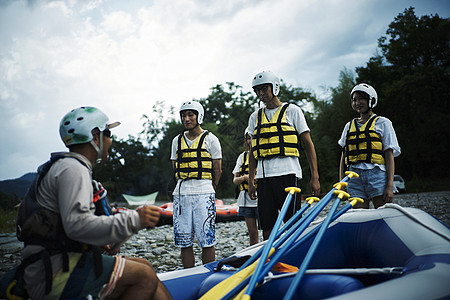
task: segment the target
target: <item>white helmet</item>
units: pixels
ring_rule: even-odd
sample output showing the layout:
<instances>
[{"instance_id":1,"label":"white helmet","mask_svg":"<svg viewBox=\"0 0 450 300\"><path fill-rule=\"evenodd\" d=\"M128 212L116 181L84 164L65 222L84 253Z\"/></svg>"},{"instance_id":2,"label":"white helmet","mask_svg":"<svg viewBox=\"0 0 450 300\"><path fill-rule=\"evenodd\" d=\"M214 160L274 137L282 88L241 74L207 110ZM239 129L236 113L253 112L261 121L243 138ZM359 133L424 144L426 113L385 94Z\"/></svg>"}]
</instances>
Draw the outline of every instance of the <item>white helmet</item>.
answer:
<instances>
[{"instance_id":1,"label":"white helmet","mask_svg":"<svg viewBox=\"0 0 450 300\"><path fill-rule=\"evenodd\" d=\"M74 109L65 115L60 122L59 128L60 136L66 146L90 142L93 139L92 130L97 128L101 131L119 126L121 122L116 122L108 125L109 118L100 110L98 108L86 106Z\"/></svg>"},{"instance_id":2,"label":"white helmet","mask_svg":"<svg viewBox=\"0 0 450 300\"><path fill-rule=\"evenodd\" d=\"M352 90L350 94L351 101L354 93L357 92L362 92L366 93L369 97L369 108L371 109L375 107L376 107L378 99L377 93L375 89L370 85L365 83L359 83L361 84L357 84Z\"/></svg>"},{"instance_id":3,"label":"white helmet","mask_svg":"<svg viewBox=\"0 0 450 300\"><path fill-rule=\"evenodd\" d=\"M195 101L187 101L183 103L182 104L179 111L180 113L183 111L188 110L192 110L197 112L197 120L198 124L202 124L204 117L204 111L203 107L199 102Z\"/></svg>"},{"instance_id":4,"label":"white helmet","mask_svg":"<svg viewBox=\"0 0 450 300\"><path fill-rule=\"evenodd\" d=\"M278 96L278 95L280 91L280 81L278 77L273 73L270 71L264 71L255 75L252 81L252 88L259 85L266 84L271 84L272 86L272 92L274 96Z\"/></svg>"},{"instance_id":5,"label":"white helmet","mask_svg":"<svg viewBox=\"0 0 450 300\"><path fill-rule=\"evenodd\" d=\"M100 110L94 107L79 107L81 108L74 109L65 115L60 122L59 130L61 138L66 146L69 147L70 145L81 144L90 142L91 144L97 152L97 163L102 163L103 143L103 138L100 139L100 147L93 140L92 130L98 128L100 132L100 136L102 137L104 130L113 128L121 124L118 122L108 124L109 118Z\"/></svg>"}]
</instances>

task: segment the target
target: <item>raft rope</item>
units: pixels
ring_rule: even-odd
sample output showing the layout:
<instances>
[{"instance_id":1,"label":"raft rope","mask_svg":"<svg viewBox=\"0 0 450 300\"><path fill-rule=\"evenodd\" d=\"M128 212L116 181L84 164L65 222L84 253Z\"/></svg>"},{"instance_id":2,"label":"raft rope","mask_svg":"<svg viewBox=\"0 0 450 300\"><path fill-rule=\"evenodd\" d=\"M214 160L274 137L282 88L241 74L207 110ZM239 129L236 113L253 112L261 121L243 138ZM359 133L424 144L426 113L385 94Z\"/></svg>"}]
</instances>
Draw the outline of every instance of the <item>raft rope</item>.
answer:
<instances>
[{"instance_id":1,"label":"raft rope","mask_svg":"<svg viewBox=\"0 0 450 300\"><path fill-rule=\"evenodd\" d=\"M315 274L326 274L349 275L370 275L389 274L393 274L401 276L405 272L405 268L401 267L386 267L382 268L353 268L331 269L309 269L304 273L308 275ZM274 275L271 271L266 277L265 275L264 279L263 284L273 280L288 277L295 276L298 272L292 272Z\"/></svg>"}]
</instances>

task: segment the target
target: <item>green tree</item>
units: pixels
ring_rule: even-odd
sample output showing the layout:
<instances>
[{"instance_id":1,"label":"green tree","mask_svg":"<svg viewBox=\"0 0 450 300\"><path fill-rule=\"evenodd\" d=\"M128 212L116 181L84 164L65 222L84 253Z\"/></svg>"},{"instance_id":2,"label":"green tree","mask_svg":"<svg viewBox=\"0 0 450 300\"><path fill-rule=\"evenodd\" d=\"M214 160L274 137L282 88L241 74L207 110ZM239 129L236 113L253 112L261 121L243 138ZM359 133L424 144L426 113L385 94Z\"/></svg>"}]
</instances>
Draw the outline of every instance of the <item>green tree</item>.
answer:
<instances>
[{"instance_id":1,"label":"green tree","mask_svg":"<svg viewBox=\"0 0 450 300\"><path fill-rule=\"evenodd\" d=\"M311 135L315 137L314 139L318 160L321 186L323 191L329 190L333 184L339 181L339 164L341 153L341 149L337 142L346 123L356 116L352 108L349 93L355 84L354 78L355 76L353 72L347 69L340 72L339 83L337 87L331 89L331 96L329 100L319 100L315 106L317 117L311 123Z\"/></svg>"},{"instance_id":2,"label":"green tree","mask_svg":"<svg viewBox=\"0 0 450 300\"><path fill-rule=\"evenodd\" d=\"M221 85L217 85L211 89L211 93L208 97L197 100L203 105L205 112L205 119L202 127L210 131L216 135L221 143L222 151L222 174L217 191L217 198L227 198L234 197L235 186L232 181L233 177L232 171L238 156L243 150L244 138L244 131L247 126L249 116L253 111L256 104L256 99L249 93L243 93L242 87L232 82L228 82L225 87Z\"/></svg>"},{"instance_id":3,"label":"green tree","mask_svg":"<svg viewBox=\"0 0 450 300\"><path fill-rule=\"evenodd\" d=\"M155 191L152 183L156 177L152 172L152 167L150 154L150 150L138 139L130 135L127 140L114 140L110 150L110 159L103 163L94 167L94 178L100 182L108 191L108 196L111 201L122 201L121 196L122 193L136 195L144 195Z\"/></svg>"},{"instance_id":4,"label":"green tree","mask_svg":"<svg viewBox=\"0 0 450 300\"><path fill-rule=\"evenodd\" d=\"M410 7L396 17L387 30L387 35L380 38L378 42L382 55L371 58L366 67L357 68L358 82L364 81L374 85L379 95L379 104L375 111L387 117L392 121L402 148L402 155L396 159L396 169L408 179L414 176L421 178L448 178L449 162L445 159L446 152L450 147L450 141L447 137L450 133L449 103L450 95L450 71L449 67L450 53L450 19L443 19L436 15L417 17L414 12L414 8Z\"/></svg>"}]
</instances>

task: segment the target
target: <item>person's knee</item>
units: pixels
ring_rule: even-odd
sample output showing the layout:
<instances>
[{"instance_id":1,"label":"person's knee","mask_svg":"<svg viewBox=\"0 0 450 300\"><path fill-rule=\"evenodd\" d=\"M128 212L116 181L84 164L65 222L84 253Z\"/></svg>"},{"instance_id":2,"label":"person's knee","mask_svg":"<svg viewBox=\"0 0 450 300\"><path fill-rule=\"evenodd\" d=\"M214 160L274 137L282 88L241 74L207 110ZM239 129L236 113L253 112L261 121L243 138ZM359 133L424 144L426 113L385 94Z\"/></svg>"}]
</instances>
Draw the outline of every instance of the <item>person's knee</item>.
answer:
<instances>
[{"instance_id":1,"label":"person's knee","mask_svg":"<svg viewBox=\"0 0 450 300\"><path fill-rule=\"evenodd\" d=\"M153 267L151 263L146 259L138 257L134 257L132 258L127 258L129 259L137 262L148 266L149 267L153 269Z\"/></svg>"},{"instance_id":2,"label":"person's knee","mask_svg":"<svg viewBox=\"0 0 450 300\"><path fill-rule=\"evenodd\" d=\"M150 282L156 281L158 280L157 276L150 263L147 263L149 264L143 262L139 274L145 282L152 281Z\"/></svg>"}]
</instances>

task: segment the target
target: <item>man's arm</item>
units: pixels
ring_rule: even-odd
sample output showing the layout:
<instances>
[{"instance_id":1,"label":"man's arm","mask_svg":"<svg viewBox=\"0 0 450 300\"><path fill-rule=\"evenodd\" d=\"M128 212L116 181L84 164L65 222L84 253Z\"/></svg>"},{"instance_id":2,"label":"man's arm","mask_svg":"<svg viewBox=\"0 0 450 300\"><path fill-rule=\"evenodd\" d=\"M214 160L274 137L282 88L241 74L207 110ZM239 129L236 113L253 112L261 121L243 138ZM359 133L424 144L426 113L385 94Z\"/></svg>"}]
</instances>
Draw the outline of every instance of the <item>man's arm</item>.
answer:
<instances>
[{"instance_id":1,"label":"man's arm","mask_svg":"<svg viewBox=\"0 0 450 300\"><path fill-rule=\"evenodd\" d=\"M250 147L249 156L249 166L248 185L248 191L250 198L254 200L257 199L256 193L255 180L257 161L254 156L253 154L252 147Z\"/></svg>"},{"instance_id":2,"label":"man's arm","mask_svg":"<svg viewBox=\"0 0 450 300\"><path fill-rule=\"evenodd\" d=\"M393 153L393 149L390 148L384 151L384 152L386 167L386 185L385 190L383 195L383 199L385 203L392 203L393 197L393 181L395 169L395 165Z\"/></svg>"},{"instance_id":3,"label":"man's arm","mask_svg":"<svg viewBox=\"0 0 450 300\"><path fill-rule=\"evenodd\" d=\"M339 171L339 180L341 180L345 177L345 173L346 169L344 156L345 154L346 153L342 152L340 160Z\"/></svg>"},{"instance_id":4,"label":"man's arm","mask_svg":"<svg viewBox=\"0 0 450 300\"><path fill-rule=\"evenodd\" d=\"M222 171L221 165L222 159L214 159L212 160L213 166L213 186L216 191L217 186L218 186Z\"/></svg>"},{"instance_id":5,"label":"man's arm","mask_svg":"<svg viewBox=\"0 0 450 300\"><path fill-rule=\"evenodd\" d=\"M301 134L300 135L300 139L302 140L310 168L311 174L310 186L312 194L316 196L320 195L320 186L317 159L314 145L311 139L309 131L306 131Z\"/></svg>"}]
</instances>

